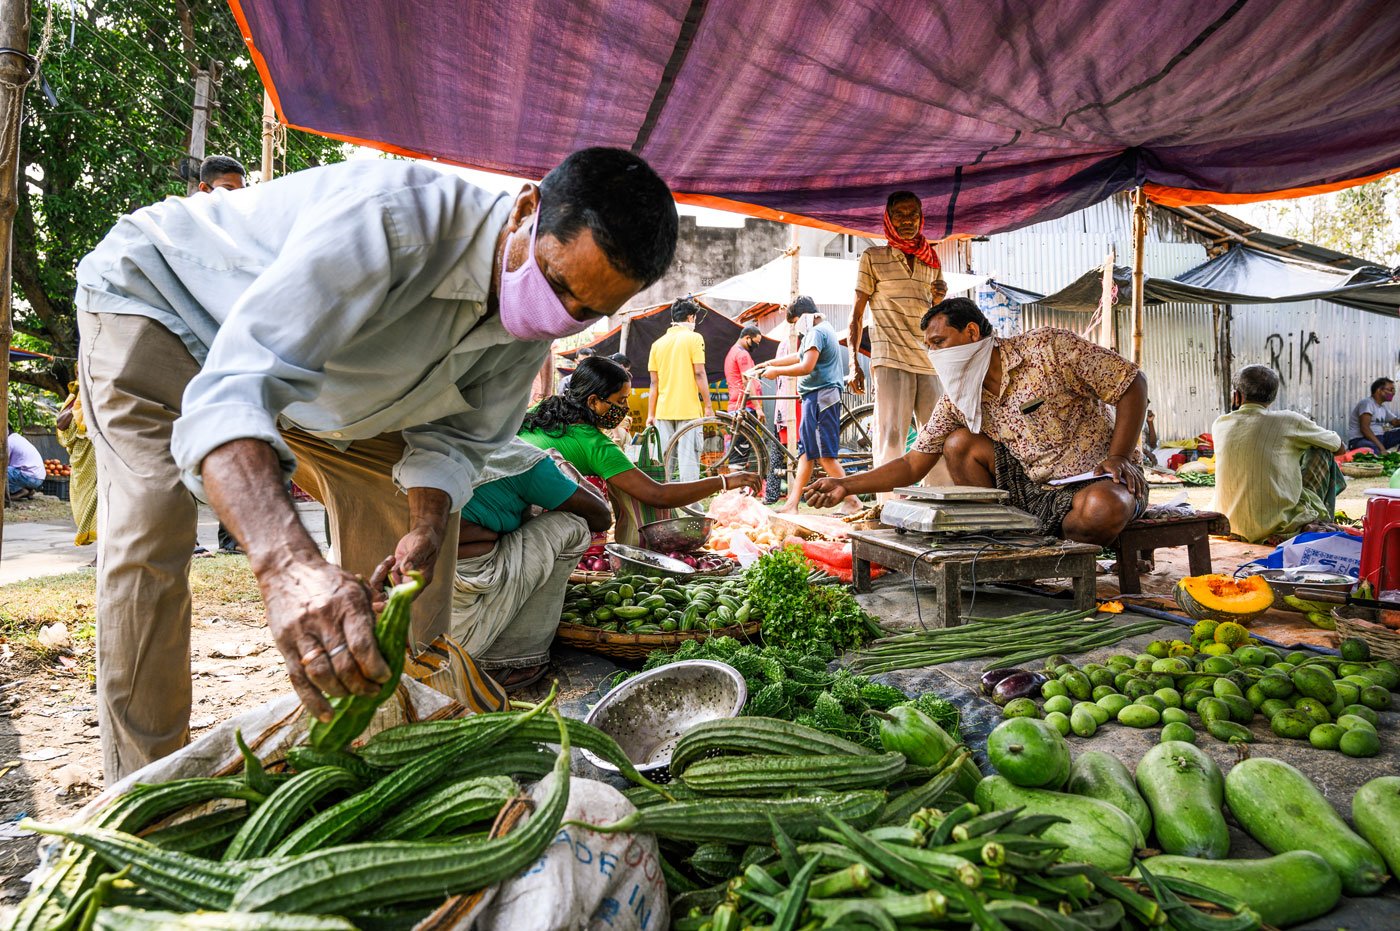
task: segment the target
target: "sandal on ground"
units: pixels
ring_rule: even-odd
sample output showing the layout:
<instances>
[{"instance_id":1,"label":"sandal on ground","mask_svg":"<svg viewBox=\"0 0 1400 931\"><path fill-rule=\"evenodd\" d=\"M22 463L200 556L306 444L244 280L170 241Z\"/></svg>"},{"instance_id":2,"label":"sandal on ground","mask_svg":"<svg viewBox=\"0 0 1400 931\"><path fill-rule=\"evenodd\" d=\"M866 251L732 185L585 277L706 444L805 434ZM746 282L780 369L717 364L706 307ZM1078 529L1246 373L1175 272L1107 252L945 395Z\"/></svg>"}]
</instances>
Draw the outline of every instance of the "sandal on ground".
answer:
<instances>
[{"instance_id":1,"label":"sandal on ground","mask_svg":"<svg viewBox=\"0 0 1400 931\"><path fill-rule=\"evenodd\" d=\"M507 692L522 690L540 682L549 672L549 662L535 666L515 668L510 670L502 676L491 674L497 683Z\"/></svg>"}]
</instances>

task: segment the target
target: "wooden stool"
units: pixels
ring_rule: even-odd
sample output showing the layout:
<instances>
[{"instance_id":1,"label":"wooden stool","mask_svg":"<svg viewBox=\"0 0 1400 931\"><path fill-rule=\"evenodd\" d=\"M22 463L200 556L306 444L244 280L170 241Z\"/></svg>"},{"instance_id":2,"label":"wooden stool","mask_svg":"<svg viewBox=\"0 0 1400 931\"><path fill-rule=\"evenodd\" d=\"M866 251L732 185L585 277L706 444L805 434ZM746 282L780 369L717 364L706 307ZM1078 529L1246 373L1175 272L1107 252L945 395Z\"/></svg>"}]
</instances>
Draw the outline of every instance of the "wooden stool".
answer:
<instances>
[{"instance_id":1,"label":"wooden stool","mask_svg":"<svg viewBox=\"0 0 1400 931\"><path fill-rule=\"evenodd\" d=\"M1070 542L1032 549L989 549L975 543L947 544L932 535L886 529L850 532L853 560L853 583L857 593L871 590L871 562L913 574L915 581L934 589L935 603L932 627L957 626L962 620L961 584L1001 581L1028 581L1051 578L1073 578L1076 609L1087 609L1094 606L1097 546Z\"/></svg>"},{"instance_id":2,"label":"wooden stool","mask_svg":"<svg viewBox=\"0 0 1400 931\"><path fill-rule=\"evenodd\" d=\"M1157 519L1138 519L1128 524L1116 541L1107 548L1115 551L1120 592L1124 594L1140 594L1142 590L1140 581L1139 556L1145 555L1152 560L1155 549L1185 546L1188 551L1189 568L1192 575L1209 574L1212 570L1212 564L1209 540L1210 533L1229 533L1228 521L1222 514L1208 511L1199 511L1188 516Z\"/></svg>"}]
</instances>

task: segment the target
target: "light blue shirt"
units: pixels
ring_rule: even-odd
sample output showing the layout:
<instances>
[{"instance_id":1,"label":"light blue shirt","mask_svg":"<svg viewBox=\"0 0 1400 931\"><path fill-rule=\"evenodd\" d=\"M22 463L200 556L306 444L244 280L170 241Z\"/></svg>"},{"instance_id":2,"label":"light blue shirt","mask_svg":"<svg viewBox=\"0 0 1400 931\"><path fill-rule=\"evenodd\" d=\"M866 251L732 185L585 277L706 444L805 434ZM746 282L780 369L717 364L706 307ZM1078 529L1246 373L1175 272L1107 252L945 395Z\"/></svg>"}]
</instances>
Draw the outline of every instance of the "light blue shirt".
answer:
<instances>
[{"instance_id":1,"label":"light blue shirt","mask_svg":"<svg viewBox=\"0 0 1400 931\"><path fill-rule=\"evenodd\" d=\"M549 352L549 342L517 342L486 305L498 235L507 221L512 199L473 187L461 178L410 162L363 160L307 170L243 190L172 198L124 217L78 268L77 308L94 313L138 314L152 318L179 336L203 368L186 389L170 445L186 486L203 499L200 465L207 453L232 440L251 437L273 445L289 477L296 461L278 432L278 419L339 445L401 431L408 447L392 473L400 488L435 487L451 495L454 511L463 508L487 452L514 437L529 399L530 385Z\"/></svg>"},{"instance_id":2,"label":"light blue shirt","mask_svg":"<svg viewBox=\"0 0 1400 931\"><path fill-rule=\"evenodd\" d=\"M798 354L803 357L812 348L818 349L818 359L812 372L802 377L797 386L798 393L804 395L827 388L844 386L846 379L846 367L837 335L825 320L815 324L803 337Z\"/></svg>"}]
</instances>

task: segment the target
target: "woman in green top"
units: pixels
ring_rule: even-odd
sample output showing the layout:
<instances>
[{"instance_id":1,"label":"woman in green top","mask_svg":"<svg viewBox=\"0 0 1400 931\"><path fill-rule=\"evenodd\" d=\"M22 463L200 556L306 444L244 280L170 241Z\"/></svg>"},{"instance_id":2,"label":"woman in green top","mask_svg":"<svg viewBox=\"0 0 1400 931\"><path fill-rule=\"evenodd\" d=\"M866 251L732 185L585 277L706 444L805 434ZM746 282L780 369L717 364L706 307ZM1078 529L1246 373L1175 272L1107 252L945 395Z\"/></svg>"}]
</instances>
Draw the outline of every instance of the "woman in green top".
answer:
<instances>
[{"instance_id":1,"label":"woman in green top","mask_svg":"<svg viewBox=\"0 0 1400 931\"><path fill-rule=\"evenodd\" d=\"M628 413L627 401L631 387L630 377L619 363L595 355L578 364L565 394L548 397L526 413L519 437L542 449L555 449L584 476L595 476L605 481L614 499L632 499L655 508L669 509L685 506L722 491L737 488L757 489L759 478L754 472L735 472L683 483L660 483L645 475L603 431L615 427Z\"/></svg>"},{"instance_id":2,"label":"woman in green top","mask_svg":"<svg viewBox=\"0 0 1400 931\"><path fill-rule=\"evenodd\" d=\"M604 531L612 520L605 501L596 491L564 475L552 456L516 438L488 455L471 496L462 511L450 635L509 692L528 686L547 674L550 644L555 635L568 578L590 541L590 531ZM535 508L545 512L532 517Z\"/></svg>"}]
</instances>

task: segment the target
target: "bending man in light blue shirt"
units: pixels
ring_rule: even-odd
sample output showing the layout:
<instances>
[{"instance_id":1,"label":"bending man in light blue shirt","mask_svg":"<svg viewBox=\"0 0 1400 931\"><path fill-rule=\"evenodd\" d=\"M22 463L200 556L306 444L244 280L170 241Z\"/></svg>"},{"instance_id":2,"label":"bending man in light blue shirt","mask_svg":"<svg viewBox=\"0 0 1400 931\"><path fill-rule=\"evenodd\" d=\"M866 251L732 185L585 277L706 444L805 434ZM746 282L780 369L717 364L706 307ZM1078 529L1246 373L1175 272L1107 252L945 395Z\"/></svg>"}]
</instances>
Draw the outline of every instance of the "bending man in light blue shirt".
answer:
<instances>
[{"instance_id":1,"label":"bending man in light blue shirt","mask_svg":"<svg viewBox=\"0 0 1400 931\"><path fill-rule=\"evenodd\" d=\"M389 672L373 640L371 590L412 570L449 580L456 547L456 521L487 453L514 435L552 339L578 332L660 277L672 259L678 220L668 188L639 158L619 150L589 149L573 154L542 181L509 198L416 162L360 161L306 171L248 189L169 200L124 217L78 268L81 391L99 467L98 700L106 777L113 781L185 744L190 706L188 565L195 534L196 496L209 501L249 554L293 687L312 715L329 716L328 696L373 693ZM327 505L336 565L327 562L302 526L282 484L292 478ZM422 645L446 630L452 587L439 580L415 604L414 642Z\"/></svg>"}]
</instances>

